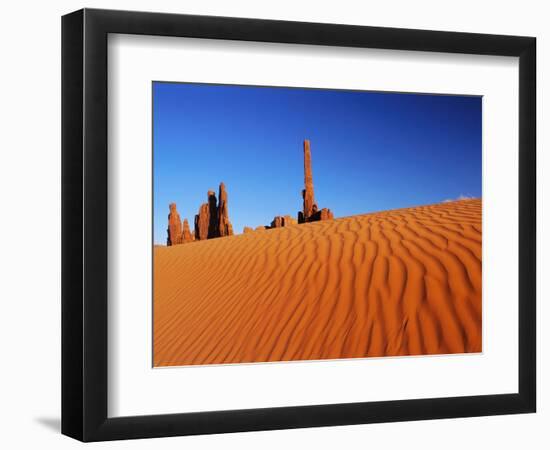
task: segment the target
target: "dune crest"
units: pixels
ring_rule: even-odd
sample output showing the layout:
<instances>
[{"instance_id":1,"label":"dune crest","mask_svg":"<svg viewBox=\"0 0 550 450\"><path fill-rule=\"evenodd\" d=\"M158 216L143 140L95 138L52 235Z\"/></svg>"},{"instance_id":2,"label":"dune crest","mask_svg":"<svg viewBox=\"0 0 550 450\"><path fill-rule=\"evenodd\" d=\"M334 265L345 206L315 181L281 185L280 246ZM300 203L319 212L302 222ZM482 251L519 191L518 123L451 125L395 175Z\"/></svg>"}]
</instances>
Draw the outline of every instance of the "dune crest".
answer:
<instances>
[{"instance_id":1,"label":"dune crest","mask_svg":"<svg viewBox=\"0 0 550 450\"><path fill-rule=\"evenodd\" d=\"M164 366L351 358L410 355L480 352L482 347L482 293L481 199L465 200L308 223L298 226L277 228L264 233L250 233L171 247L154 247L154 366Z\"/></svg>"}]
</instances>

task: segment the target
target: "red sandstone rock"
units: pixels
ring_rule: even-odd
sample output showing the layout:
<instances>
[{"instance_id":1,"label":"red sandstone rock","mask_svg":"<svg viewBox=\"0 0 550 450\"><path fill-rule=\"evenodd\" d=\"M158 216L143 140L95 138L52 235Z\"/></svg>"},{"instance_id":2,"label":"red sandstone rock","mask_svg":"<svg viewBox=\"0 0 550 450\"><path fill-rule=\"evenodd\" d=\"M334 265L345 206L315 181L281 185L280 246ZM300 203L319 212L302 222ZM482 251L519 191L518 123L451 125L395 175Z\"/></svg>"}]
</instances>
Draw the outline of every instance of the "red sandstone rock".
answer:
<instances>
[{"instance_id":1,"label":"red sandstone rock","mask_svg":"<svg viewBox=\"0 0 550 450\"><path fill-rule=\"evenodd\" d=\"M284 221L284 226L296 225L297 223L296 219L295 219L289 215L286 215L283 217Z\"/></svg>"},{"instance_id":2,"label":"red sandstone rock","mask_svg":"<svg viewBox=\"0 0 550 450\"><path fill-rule=\"evenodd\" d=\"M276 216L271 223L271 228L276 228L283 227L284 225L284 220L282 216Z\"/></svg>"},{"instance_id":3,"label":"red sandstone rock","mask_svg":"<svg viewBox=\"0 0 550 450\"><path fill-rule=\"evenodd\" d=\"M218 212L216 196L214 191L208 191L208 207L209 211L208 232L207 238L209 239L214 238L219 236L218 223Z\"/></svg>"},{"instance_id":4,"label":"red sandstone rock","mask_svg":"<svg viewBox=\"0 0 550 450\"><path fill-rule=\"evenodd\" d=\"M333 214L330 209L326 208L323 208L315 213L310 217L308 221L311 222L325 220L330 220L334 218Z\"/></svg>"},{"instance_id":5,"label":"red sandstone rock","mask_svg":"<svg viewBox=\"0 0 550 450\"><path fill-rule=\"evenodd\" d=\"M167 240L167 246L177 245L182 243L182 225L180 216L176 208L176 204L172 202L169 206L170 212L168 216L168 227L167 231L168 235Z\"/></svg>"},{"instance_id":6,"label":"red sandstone rock","mask_svg":"<svg viewBox=\"0 0 550 450\"><path fill-rule=\"evenodd\" d=\"M270 225L270 228L275 228L284 227L297 224L297 221L289 215L284 215L286 216L275 216L273 220Z\"/></svg>"},{"instance_id":7,"label":"red sandstone rock","mask_svg":"<svg viewBox=\"0 0 550 450\"><path fill-rule=\"evenodd\" d=\"M305 188L302 192L303 202L303 219L306 223L312 215L316 213L317 209L317 206L315 202L312 174L310 140L304 140L303 144L304 158L304 182Z\"/></svg>"},{"instance_id":8,"label":"red sandstone rock","mask_svg":"<svg viewBox=\"0 0 550 450\"><path fill-rule=\"evenodd\" d=\"M232 225L229 220L228 211L228 198L223 181L219 188L219 204L214 191L208 191L208 202L200 206L199 212L195 217L195 240L202 240L234 235Z\"/></svg>"},{"instance_id":9,"label":"red sandstone rock","mask_svg":"<svg viewBox=\"0 0 550 450\"><path fill-rule=\"evenodd\" d=\"M189 224L187 219L184 219L183 223L182 234L182 243L186 243L191 242L194 240L193 236L190 230Z\"/></svg>"},{"instance_id":10,"label":"red sandstone rock","mask_svg":"<svg viewBox=\"0 0 550 450\"><path fill-rule=\"evenodd\" d=\"M209 203L203 203L199 209L199 213L195 217L194 228L195 226L195 240L203 240L208 239L209 235L210 217L210 212Z\"/></svg>"},{"instance_id":11,"label":"red sandstone rock","mask_svg":"<svg viewBox=\"0 0 550 450\"><path fill-rule=\"evenodd\" d=\"M319 220L331 220L334 218L333 214L331 210L327 208L323 208L320 212L320 216Z\"/></svg>"},{"instance_id":12,"label":"red sandstone rock","mask_svg":"<svg viewBox=\"0 0 550 450\"><path fill-rule=\"evenodd\" d=\"M244 234L253 232L254 231L253 228L246 226L243 228L243 232Z\"/></svg>"},{"instance_id":13,"label":"red sandstone rock","mask_svg":"<svg viewBox=\"0 0 550 450\"><path fill-rule=\"evenodd\" d=\"M229 220L228 209L228 203L227 194L224 183L222 182L219 187L219 200L217 212L218 220L217 229L219 237L228 236L233 234L232 226Z\"/></svg>"},{"instance_id":14,"label":"red sandstone rock","mask_svg":"<svg viewBox=\"0 0 550 450\"><path fill-rule=\"evenodd\" d=\"M302 190L303 204L303 210L298 213L298 223L303 223L316 221L333 219L333 214L329 209L325 208L319 210L315 201L313 183L311 161L311 152L309 140L304 140L304 179L305 189Z\"/></svg>"}]
</instances>

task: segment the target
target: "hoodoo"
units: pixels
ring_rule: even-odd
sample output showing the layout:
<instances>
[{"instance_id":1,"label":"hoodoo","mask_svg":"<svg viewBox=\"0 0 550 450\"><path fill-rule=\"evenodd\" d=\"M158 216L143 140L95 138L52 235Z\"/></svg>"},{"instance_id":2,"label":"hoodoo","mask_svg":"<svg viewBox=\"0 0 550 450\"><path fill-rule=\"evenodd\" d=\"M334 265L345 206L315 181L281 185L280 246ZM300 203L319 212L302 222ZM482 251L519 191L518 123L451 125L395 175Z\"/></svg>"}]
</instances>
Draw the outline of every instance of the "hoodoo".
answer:
<instances>
[{"instance_id":1,"label":"hoodoo","mask_svg":"<svg viewBox=\"0 0 550 450\"><path fill-rule=\"evenodd\" d=\"M304 181L305 189L302 190L303 204L303 211L298 212L298 223L303 223L316 221L333 219L333 214L327 207L319 210L314 197L314 192L312 170L310 141L306 139L303 143L304 159Z\"/></svg>"},{"instance_id":2,"label":"hoodoo","mask_svg":"<svg viewBox=\"0 0 550 450\"><path fill-rule=\"evenodd\" d=\"M234 235L232 225L229 219L228 208L228 196L223 181L219 187L219 202L214 191L209 190L207 194L207 202L200 205L198 213L195 215L194 226L194 239L190 232L191 240L202 240ZM184 234L185 232L185 222L184 224Z\"/></svg>"},{"instance_id":3,"label":"hoodoo","mask_svg":"<svg viewBox=\"0 0 550 450\"><path fill-rule=\"evenodd\" d=\"M224 183L221 181L219 188L219 201L217 213L218 217L218 233L220 237L229 236L233 234L232 226L229 220L228 211L228 203L227 194Z\"/></svg>"},{"instance_id":4,"label":"hoodoo","mask_svg":"<svg viewBox=\"0 0 550 450\"><path fill-rule=\"evenodd\" d=\"M180 216L177 210L176 203L172 203L169 205L168 226L167 231L168 235L167 240L167 245L170 246L180 244L182 243L182 224Z\"/></svg>"},{"instance_id":5,"label":"hoodoo","mask_svg":"<svg viewBox=\"0 0 550 450\"><path fill-rule=\"evenodd\" d=\"M168 235L167 240L167 246L171 246L191 242L195 239L189 229L189 224L186 218L185 220L184 218L183 225L175 203L171 203L169 206L170 212L168 216L168 227L167 231Z\"/></svg>"},{"instance_id":6,"label":"hoodoo","mask_svg":"<svg viewBox=\"0 0 550 450\"><path fill-rule=\"evenodd\" d=\"M182 238L182 243L192 242L194 239L193 240L193 235L190 230L189 224L187 219L184 219L183 223Z\"/></svg>"},{"instance_id":7,"label":"hoodoo","mask_svg":"<svg viewBox=\"0 0 550 450\"><path fill-rule=\"evenodd\" d=\"M217 201L216 196L214 191L208 191L208 207L209 213L208 228L208 232L207 239L218 237L219 236L218 229L218 214Z\"/></svg>"},{"instance_id":8,"label":"hoodoo","mask_svg":"<svg viewBox=\"0 0 550 450\"><path fill-rule=\"evenodd\" d=\"M195 215L194 227L195 231L195 240L204 240L209 238L210 216L210 209L208 203L204 203L199 207L199 211L197 215Z\"/></svg>"},{"instance_id":9,"label":"hoodoo","mask_svg":"<svg viewBox=\"0 0 550 450\"><path fill-rule=\"evenodd\" d=\"M317 205L315 201L314 194L313 180L311 162L310 140L304 140L303 144L304 158L304 180L305 188L302 192L303 200L303 222L307 222L312 215L317 212Z\"/></svg>"}]
</instances>

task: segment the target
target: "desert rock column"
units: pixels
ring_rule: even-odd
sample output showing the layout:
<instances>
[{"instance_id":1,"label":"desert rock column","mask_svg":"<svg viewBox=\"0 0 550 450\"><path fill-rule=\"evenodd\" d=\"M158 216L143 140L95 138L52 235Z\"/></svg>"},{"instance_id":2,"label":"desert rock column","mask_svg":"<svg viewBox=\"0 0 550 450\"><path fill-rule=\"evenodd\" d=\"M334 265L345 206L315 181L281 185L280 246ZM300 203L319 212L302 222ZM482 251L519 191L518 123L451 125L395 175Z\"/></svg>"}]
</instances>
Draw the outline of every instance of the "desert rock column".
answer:
<instances>
[{"instance_id":1,"label":"desert rock column","mask_svg":"<svg viewBox=\"0 0 550 450\"><path fill-rule=\"evenodd\" d=\"M193 240L193 236L190 230L189 224L187 219L184 219L183 223L182 236L182 243L192 242Z\"/></svg>"},{"instance_id":2,"label":"desert rock column","mask_svg":"<svg viewBox=\"0 0 550 450\"><path fill-rule=\"evenodd\" d=\"M214 238L219 236L218 227L218 209L216 196L214 191L208 191L208 196L209 218L208 235L208 239Z\"/></svg>"},{"instance_id":3,"label":"desert rock column","mask_svg":"<svg viewBox=\"0 0 550 450\"><path fill-rule=\"evenodd\" d=\"M314 197L314 193L312 171L310 141L306 139L303 144L304 150L304 179L305 189L302 190L303 204L303 211L298 212L298 223L302 224L303 223L324 220L330 220L334 218L333 213L327 208L319 210Z\"/></svg>"},{"instance_id":4,"label":"desert rock column","mask_svg":"<svg viewBox=\"0 0 550 450\"><path fill-rule=\"evenodd\" d=\"M229 220L228 211L228 205L227 194L224 183L222 182L219 187L218 212L217 210L218 218L218 233L220 237L229 236L233 234L232 226Z\"/></svg>"},{"instance_id":5,"label":"desert rock column","mask_svg":"<svg viewBox=\"0 0 550 450\"><path fill-rule=\"evenodd\" d=\"M182 224L180 216L176 208L176 204L172 202L169 206L170 212L168 216L168 227L167 231L168 235L167 240L167 245L170 246L180 244L182 243Z\"/></svg>"},{"instance_id":6,"label":"desert rock column","mask_svg":"<svg viewBox=\"0 0 550 450\"><path fill-rule=\"evenodd\" d=\"M306 222L317 210L317 206L315 202L311 162L310 140L304 140L303 146L304 152L304 180L305 188L303 192L303 206L304 218Z\"/></svg>"},{"instance_id":7,"label":"desert rock column","mask_svg":"<svg viewBox=\"0 0 550 450\"><path fill-rule=\"evenodd\" d=\"M208 239L210 222L210 209L208 203L203 203L199 209L199 213L195 217L194 228L195 226L195 240L204 240Z\"/></svg>"},{"instance_id":8,"label":"desert rock column","mask_svg":"<svg viewBox=\"0 0 550 450\"><path fill-rule=\"evenodd\" d=\"M299 214L299 222L301 223L308 222L311 217L317 212L317 206L315 202L314 193L312 172L311 163L311 158L310 141L306 139L303 143L304 157L304 180L305 188L302 192L303 200L303 210L302 214Z\"/></svg>"},{"instance_id":9,"label":"desert rock column","mask_svg":"<svg viewBox=\"0 0 550 450\"><path fill-rule=\"evenodd\" d=\"M202 240L233 235L233 229L228 217L227 194L223 181L219 187L219 203L216 197L215 192L210 190L207 195L208 197L208 202L201 205L199 209L199 213L195 216L195 232L194 236L195 240Z\"/></svg>"}]
</instances>

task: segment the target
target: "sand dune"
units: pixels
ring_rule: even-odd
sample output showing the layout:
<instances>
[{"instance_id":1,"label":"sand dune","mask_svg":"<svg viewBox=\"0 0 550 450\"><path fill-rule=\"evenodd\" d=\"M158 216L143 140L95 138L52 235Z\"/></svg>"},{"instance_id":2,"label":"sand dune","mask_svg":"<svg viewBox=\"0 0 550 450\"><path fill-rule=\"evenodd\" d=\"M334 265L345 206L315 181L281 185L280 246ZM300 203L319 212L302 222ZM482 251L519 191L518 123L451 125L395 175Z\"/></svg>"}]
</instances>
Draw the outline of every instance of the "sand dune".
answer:
<instances>
[{"instance_id":1,"label":"sand dune","mask_svg":"<svg viewBox=\"0 0 550 450\"><path fill-rule=\"evenodd\" d=\"M154 247L154 366L164 366L278 361L475 352L481 352L482 303L481 298L481 200L465 200L427 206L362 215L168 247Z\"/></svg>"}]
</instances>

